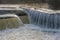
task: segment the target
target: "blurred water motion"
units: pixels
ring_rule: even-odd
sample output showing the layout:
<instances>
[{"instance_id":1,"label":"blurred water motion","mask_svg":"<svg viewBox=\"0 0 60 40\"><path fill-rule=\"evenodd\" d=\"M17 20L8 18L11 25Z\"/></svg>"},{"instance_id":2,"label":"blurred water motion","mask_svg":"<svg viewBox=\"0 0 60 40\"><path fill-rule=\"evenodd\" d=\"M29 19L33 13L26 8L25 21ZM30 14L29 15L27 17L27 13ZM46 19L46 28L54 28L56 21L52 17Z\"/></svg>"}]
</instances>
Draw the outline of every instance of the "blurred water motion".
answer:
<instances>
[{"instance_id":1,"label":"blurred water motion","mask_svg":"<svg viewBox=\"0 0 60 40\"><path fill-rule=\"evenodd\" d=\"M9 28L7 29L12 28L17 28L23 25L21 20L14 16L15 15L9 16L9 13L7 17L7 15L2 16L4 15L0 15L3 17L0 17L0 30L5 29L6 29Z\"/></svg>"}]
</instances>

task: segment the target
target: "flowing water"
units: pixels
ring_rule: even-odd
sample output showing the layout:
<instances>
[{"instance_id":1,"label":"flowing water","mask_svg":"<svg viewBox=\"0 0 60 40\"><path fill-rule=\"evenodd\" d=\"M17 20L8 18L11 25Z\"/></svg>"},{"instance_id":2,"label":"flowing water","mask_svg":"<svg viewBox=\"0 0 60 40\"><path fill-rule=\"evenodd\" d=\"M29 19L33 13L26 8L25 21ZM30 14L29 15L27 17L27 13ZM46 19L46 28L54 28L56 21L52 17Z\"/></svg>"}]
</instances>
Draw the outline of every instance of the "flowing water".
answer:
<instances>
[{"instance_id":1,"label":"flowing water","mask_svg":"<svg viewBox=\"0 0 60 40\"><path fill-rule=\"evenodd\" d=\"M60 21L59 21L60 20L59 17L60 15L59 14L51 14L50 15L48 13L43 13L43 12L35 11L35 10L28 10L26 12L28 16L30 22L30 24L24 24L24 26L19 18L19 17L12 15L9 16L9 15L6 15L6 16L3 15L3 16L0 15L1 22L0 23L2 23L4 27L8 29L5 29L5 30L0 31L0 40L60 40L60 30L59 30L60 27L59 27L60 25L59 24L60 24ZM14 27L12 29L10 27ZM16 26L17 28L15 28ZM0 26L1 27L2 25ZM16 20L16 19L18 19ZM7 17L8 17L8 18ZM5 24L4 24L5 23ZM23 25L23 26L22 25Z\"/></svg>"},{"instance_id":2,"label":"flowing water","mask_svg":"<svg viewBox=\"0 0 60 40\"><path fill-rule=\"evenodd\" d=\"M37 10L25 9L26 11L25 12L27 13L29 20L30 21L30 24L33 24L36 25L40 27L40 31L42 31L43 33L45 35L46 33L48 36L47 37L45 36L42 37L43 39L42 40L59 40L59 36L58 35L60 34L60 21L59 20L60 20L59 16L60 17L60 14L59 13L56 13L54 14L54 12L52 14L50 14L46 12L46 13L40 11L36 11ZM57 39L55 39L55 36L58 36ZM51 35L49 35L50 33L53 33ZM56 34L56 35L53 35L53 34ZM50 37L50 36L52 36ZM46 37L44 38L44 37ZM51 37L53 37L51 38ZM48 33L48 34L47 33ZM58 34L57 33L58 33ZM49 38L50 37L50 38ZM46 39L47 38L47 39Z\"/></svg>"},{"instance_id":3,"label":"flowing water","mask_svg":"<svg viewBox=\"0 0 60 40\"><path fill-rule=\"evenodd\" d=\"M18 28L3 30L5 31L0 31L0 40L60 40L60 38L59 33L54 34L52 33L49 34L44 32L41 32L40 27L37 26L32 24L26 24L23 26Z\"/></svg>"},{"instance_id":4,"label":"flowing water","mask_svg":"<svg viewBox=\"0 0 60 40\"><path fill-rule=\"evenodd\" d=\"M33 10L29 10L26 12L29 18L31 24L34 24L40 26L41 28L48 29L55 29L53 30L57 29L56 30L58 29L59 31L60 27L60 20L59 22L60 18L59 19L60 15L59 13L52 14L54 13L51 14L47 13L46 13L39 11Z\"/></svg>"}]
</instances>

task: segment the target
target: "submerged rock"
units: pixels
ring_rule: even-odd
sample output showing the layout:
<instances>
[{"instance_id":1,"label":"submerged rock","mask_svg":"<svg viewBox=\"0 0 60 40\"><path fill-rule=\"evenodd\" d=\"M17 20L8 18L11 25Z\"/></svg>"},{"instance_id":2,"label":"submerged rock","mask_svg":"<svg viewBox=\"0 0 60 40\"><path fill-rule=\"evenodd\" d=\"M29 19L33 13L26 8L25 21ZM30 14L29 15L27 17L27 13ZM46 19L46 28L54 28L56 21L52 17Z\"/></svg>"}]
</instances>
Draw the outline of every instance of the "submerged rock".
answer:
<instances>
[{"instance_id":1,"label":"submerged rock","mask_svg":"<svg viewBox=\"0 0 60 40\"><path fill-rule=\"evenodd\" d=\"M22 22L17 15L11 14L3 14L5 15L0 15L0 30L6 29L9 28L7 29L12 28L16 28L22 26L24 24Z\"/></svg>"}]
</instances>

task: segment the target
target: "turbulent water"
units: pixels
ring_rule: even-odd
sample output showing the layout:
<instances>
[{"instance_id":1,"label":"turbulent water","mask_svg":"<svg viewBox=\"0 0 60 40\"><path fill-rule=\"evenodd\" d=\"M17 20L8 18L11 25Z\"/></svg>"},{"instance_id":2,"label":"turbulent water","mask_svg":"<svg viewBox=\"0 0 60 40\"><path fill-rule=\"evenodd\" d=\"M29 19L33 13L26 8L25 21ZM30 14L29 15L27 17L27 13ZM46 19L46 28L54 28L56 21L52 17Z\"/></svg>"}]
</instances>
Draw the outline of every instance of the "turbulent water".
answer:
<instances>
[{"instance_id":1,"label":"turbulent water","mask_svg":"<svg viewBox=\"0 0 60 40\"><path fill-rule=\"evenodd\" d=\"M34 11L34 10L27 10L27 12L28 14L27 14L30 22L30 24L25 24L24 25L17 28L12 28L12 29L10 29L9 28L1 31L0 31L0 40L60 40L60 30L59 29L60 27L59 26L60 26L60 21L59 21L60 19L59 19L59 15L55 14L50 15L46 13L40 12L39 11ZM15 24L16 25L18 26L17 24L18 22ZM18 18L18 17L17 17ZM57 19L56 18L57 18ZM10 20L11 21L11 20ZM14 20L13 20L14 21ZM21 21L20 21L21 22ZM14 22L15 23L15 22ZM7 24L8 25L8 24ZM8 26L7 27L8 27ZM10 27L11 27L11 26Z\"/></svg>"},{"instance_id":2,"label":"turbulent water","mask_svg":"<svg viewBox=\"0 0 60 40\"><path fill-rule=\"evenodd\" d=\"M40 27L39 27L35 25L29 24L25 24L25 25L19 28L13 29L9 29L2 31L0 31L0 40L60 40L60 38L59 33L54 34L52 33L48 33L44 32L46 33L42 32L41 33Z\"/></svg>"},{"instance_id":3,"label":"turbulent water","mask_svg":"<svg viewBox=\"0 0 60 40\"><path fill-rule=\"evenodd\" d=\"M41 40L60 40L59 38L60 36L58 36L60 33L60 20L59 22L60 18L59 19L60 15L59 13L55 13L55 15L53 11L53 13L49 14L50 12L47 13L46 11L46 13L41 11L37 11L33 9L32 10L30 9L25 9L26 11L25 12L27 13L30 23L31 24L32 24L36 25L40 27L40 33L39 31L40 35L39 33L40 39ZM35 30L34 29L34 31L35 31ZM38 40L38 39L37 38L37 40Z\"/></svg>"},{"instance_id":4,"label":"turbulent water","mask_svg":"<svg viewBox=\"0 0 60 40\"><path fill-rule=\"evenodd\" d=\"M39 26L43 28L52 29L60 29L60 20L59 22L60 18L59 19L60 15L59 13L55 13L54 15L54 11L52 14L50 14L46 12L38 11L34 10L30 10L26 9L29 11L26 12L29 18L31 24L34 24Z\"/></svg>"}]
</instances>

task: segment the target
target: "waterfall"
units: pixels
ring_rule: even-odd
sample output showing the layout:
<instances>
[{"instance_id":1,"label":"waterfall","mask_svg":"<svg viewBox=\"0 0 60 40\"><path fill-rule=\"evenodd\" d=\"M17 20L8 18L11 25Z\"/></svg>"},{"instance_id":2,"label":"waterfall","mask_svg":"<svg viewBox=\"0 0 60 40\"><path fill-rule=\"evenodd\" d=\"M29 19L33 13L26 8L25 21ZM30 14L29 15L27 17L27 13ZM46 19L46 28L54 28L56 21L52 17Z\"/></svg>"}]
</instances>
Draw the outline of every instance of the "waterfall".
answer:
<instances>
[{"instance_id":1,"label":"waterfall","mask_svg":"<svg viewBox=\"0 0 60 40\"><path fill-rule=\"evenodd\" d=\"M2 29L4 27L4 29L8 29L3 31L0 31L0 40L60 40L60 33L57 33L55 34L55 32L54 33L52 29L57 29L57 30L54 30L54 31L60 31L60 30L58 30L60 27L59 26L60 26L60 18L59 17L60 17L60 15L59 14L48 14L48 13L40 12L40 11L36 11L36 10L30 10L30 9L26 9L22 11L26 12L28 16L30 22L30 24L24 24L24 26L23 27L19 27L23 25L22 21L20 20L19 17L13 14L0 15L0 29L2 25ZM45 28L44 29L50 29L45 31L45 32L42 32L42 30L39 29ZM53 33L51 33L51 31L48 30L52 30ZM9 28L14 27L12 29L9 29ZM49 31L49 32L46 32L46 31ZM18 27L17 29L16 27ZM34 24L34 25L33 24Z\"/></svg>"},{"instance_id":2,"label":"waterfall","mask_svg":"<svg viewBox=\"0 0 60 40\"><path fill-rule=\"evenodd\" d=\"M54 15L54 12L50 14L49 15L49 11L48 13L46 12L39 11L30 9L26 9L26 12L30 21L31 24L34 24L42 28L47 30L48 32L47 28L48 29L52 31L59 31L60 27L60 17L59 19L60 15L59 13L55 13ZM52 30L53 29L55 30Z\"/></svg>"}]
</instances>

